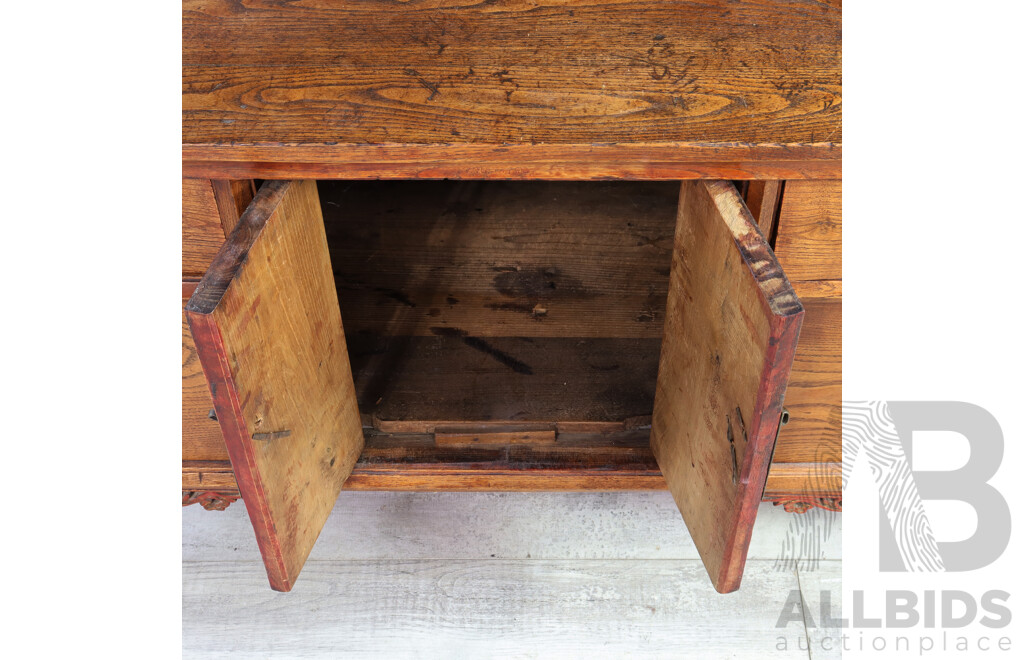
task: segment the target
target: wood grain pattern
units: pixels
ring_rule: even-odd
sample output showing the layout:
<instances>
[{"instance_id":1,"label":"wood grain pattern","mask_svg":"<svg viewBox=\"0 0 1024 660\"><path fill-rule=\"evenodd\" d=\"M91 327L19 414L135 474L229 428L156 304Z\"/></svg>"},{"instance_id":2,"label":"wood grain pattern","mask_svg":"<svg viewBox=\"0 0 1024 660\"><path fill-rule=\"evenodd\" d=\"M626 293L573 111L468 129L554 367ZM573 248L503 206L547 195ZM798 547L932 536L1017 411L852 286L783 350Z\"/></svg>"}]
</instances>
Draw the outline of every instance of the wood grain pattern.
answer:
<instances>
[{"instance_id":1,"label":"wood grain pattern","mask_svg":"<svg viewBox=\"0 0 1024 660\"><path fill-rule=\"evenodd\" d=\"M714 154L733 145L800 146L810 157L791 162L795 171L818 160L833 160L832 146L841 143L841 9L839 3L790 0L767 3L751 0L725 5L709 0L687 2L644 0L612 5L599 0L478 3L464 0L385 3L369 0L341 4L318 0L297 4L253 1L231 6L191 0L184 3L182 93L184 159L200 169L206 163L244 163L248 173L220 171L217 176L245 178L267 163L318 164L326 161L276 153L270 160L252 156L251 145L325 145L333 162L363 164L332 175L346 179L366 164L351 147L376 144L389 145L400 158L407 160L406 145L430 152L421 165L460 162L473 179L490 166L458 157L461 146L547 145L547 159L571 170L587 164L582 151L601 142L627 170L639 162L659 163L659 158L633 157L616 145L692 146L705 157L689 159L684 151L668 154L667 164L722 162ZM330 178L331 172L301 169L277 175ZM535 173L534 159L507 160L509 167ZM733 161L733 169L773 160L760 155ZM393 176L386 158L376 175Z\"/></svg>"},{"instance_id":2,"label":"wood grain pattern","mask_svg":"<svg viewBox=\"0 0 1024 660\"><path fill-rule=\"evenodd\" d=\"M407 4L306 2L296 7L255 1L228 10L195 0L183 4L183 113L186 143L491 143L568 143L661 141L787 144L839 141L839 74L840 12L838 6L800 1L743 4L724 8L711 2L630 2L627 9L600 2L501 3L485 7L472 2L420 2Z\"/></svg>"},{"instance_id":3,"label":"wood grain pattern","mask_svg":"<svg viewBox=\"0 0 1024 660\"><path fill-rule=\"evenodd\" d=\"M616 433L589 434L559 433L554 443L509 443L489 446L478 444L461 445L438 442L430 435L368 433L366 448L345 487L349 489L442 490L585 490L599 487L614 490L629 482L633 488L664 487L648 445L646 431L621 431Z\"/></svg>"},{"instance_id":4,"label":"wood grain pattern","mask_svg":"<svg viewBox=\"0 0 1024 660\"><path fill-rule=\"evenodd\" d=\"M480 455L451 451L424 451L430 440L427 436L402 436L399 442L409 444L408 452L396 446L385 446L387 436L382 436L379 450L377 437L371 432L367 436L366 449L344 485L344 490L377 491L626 491L667 490L668 486L649 448L645 434L638 434L641 440L619 446L604 433L597 443L592 439L589 453L579 451L547 453L547 463L540 465L528 460L512 460L520 455L495 453L489 460L479 461ZM767 499L782 497L841 497L841 463L775 463L770 468L763 497ZM213 490L230 493L238 490L230 464L226 459L221 461L182 461L182 490Z\"/></svg>"},{"instance_id":5,"label":"wood grain pattern","mask_svg":"<svg viewBox=\"0 0 1024 660\"><path fill-rule=\"evenodd\" d=\"M650 444L716 588L723 593L738 589L754 516L763 491L804 309L734 186L728 182L683 182L681 192Z\"/></svg>"},{"instance_id":6,"label":"wood grain pattern","mask_svg":"<svg viewBox=\"0 0 1024 660\"><path fill-rule=\"evenodd\" d=\"M800 463L772 463L763 496L763 500L771 500L785 497L792 498L842 498L842 462L829 462L823 457L819 457L822 462Z\"/></svg>"},{"instance_id":7,"label":"wood grain pattern","mask_svg":"<svg viewBox=\"0 0 1024 660\"><path fill-rule=\"evenodd\" d=\"M790 181L786 183L779 218L776 253L807 309L786 401L792 422L781 431L774 460L781 463L828 464L841 462L842 328L842 181ZM841 490L834 483L811 471L804 479L809 482L822 482L809 487L817 492L831 489L834 496Z\"/></svg>"},{"instance_id":8,"label":"wood grain pattern","mask_svg":"<svg viewBox=\"0 0 1024 660\"><path fill-rule=\"evenodd\" d=\"M427 195L403 188L443 184L394 184L395 192L367 187L354 206L344 201L357 189L348 184L321 184L336 266L348 330L431 332L429 324L469 326L474 334L576 334L661 336L664 311L658 304L643 303L652 287L664 296L666 278L653 270L652 250L663 252L661 236L672 231L674 220L658 210L662 204L639 202L651 193L628 188L631 184L542 184L546 193L526 192L510 196L508 188L483 195L495 205L474 206L481 199L480 184L452 184ZM810 488L827 495L829 485L808 485L818 479L815 463L842 460L838 411L841 388L841 281L813 280L792 283L807 309L786 401L793 420L780 434L766 493L795 494ZM402 274L410 265L435 275L434 289L444 289L438 268L465 274L465 270L482 273L480 291L495 291L494 307L509 300L494 289L492 263L484 263L489 250L499 254L505 249L508 263L538 262L538 273L553 265L588 284L588 296L562 298L570 311L597 293L606 296L616 289L622 293L612 304L592 306L587 324L569 323L576 315L567 313L560 326L558 310L546 300L547 318L540 322L523 311L508 309L469 309L467 289L453 307L442 292L440 315L431 318L433 296L408 298L415 309L378 290L359 303L358 297L374 287L356 288L351 280L380 276L383 288L398 293L409 280ZM227 455L219 425L208 416L212 407L206 383L196 360L190 333L183 323L183 489L235 486L230 466L195 468L197 461L227 461ZM485 473L439 455L435 464L411 470L401 463L371 476L357 471L347 487L417 489L470 488L484 482ZM493 474L485 483L513 489L560 489L663 488L659 470L653 465L642 474L558 471L547 486L539 472ZM448 257L443 247L454 237L462 247L457 261ZM416 209L429 209L434 222L418 223ZM404 429L418 433L432 429L436 419ZM594 253L587 256L564 248L577 243ZM401 240L368 240L381 230ZM183 300L192 294L196 282L183 282ZM467 310L459 318L450 315L450 310L461 306ZM402 313L414 309L421 312L421 320ZM592 268L595 256L610 267ZM359 324L376 313L378 319L364 326ZM644 388L622 387L621 391L636 393ZM481 265L469 269L475 253ZM557 403L558 390L552 390L551 402ZM472 285L473 278L465 278L460 286ZM587 227L585 235L577 232L581 223ZM349 222L341 233L331 230ZM406 219L398 218L408 206ZM652 269L643 271L645 260Z\"/></svg>"},{"instance_id":9,"label":"wood grain pattern","mask_svg":"<svg viewBox=\"0 0 1024 660\"><path fill-rule=\"evenodd\" d=\"M652 415L660 341L653 339L488 337L484 338L455 333L431 337L351 337L349 343L360 409L376 428L392 432L432 432L436 427L464 423L488 422L515 425L526 422L558 423L564 429L566 425L595 424L622 429L628 419Z\"/></svg>"},{"instance_id":10,"label":"wood grain pattern","mask_svg":"<svg viewBox=\"0 0 1024 660\"><path fill-rule=\"evenodd\" d=\"M801 298L842 299L842 280L806 280L800 281L792 282L794 289Z\"/></svg>"},{"instance_id":11,"label":"wood grain pattern","mask_svg":"<svg viewBox=\"0 0 1024 660\"><path fill-rule=\"evenodd\" d=\"M220 422L239 489L246 502L272 587L285 592L292 587L342 486L361 452L363 440L341 318L334 286L315 182L266 182L215 259L186 306L186 314Z\"/></svg>"},{"instance_id":12,"label":"wood grain pattern","mask_svg":"<svg viewBox=\"0 0 1024 660\"><path fill-rule=\"evenodd\" d=\"M551 428L508 431L483 430L475 431L471 429L456 427L446 427L436 428L434 435L435 444L442 445L480 446L487 445L493 446L516 445L553 445L556 440L556 429L553 424Z\"/></svg>"},{"instance_id":13,"label":"wood grain pattern","mask_svg":"<svg viewBox=\"0 0 1024 660\"><path fill-rule=\"evenodd\" d=\"M211 181L216 200L223 230L225 237L229 236L239 219L253 199L255 194L254 182L247 179L239 180L215 179Z\"/></svg>"},{"instance_id":14,"label":"wood grain pattern","mask_svg":"<svg viewBox=\"0 0 1024 660\"><path fill-rule=\"evenodd\" d=\"M182 460L182 491L213 491L229 493L238 493L238 485L225 450L225 458L221 460Z\"/></svg>"},{"instance_id":15,"label":"wood grain pattern","mask_svg":"<svg viewBox=\"0 0 1024 660\"><path fill-rule=\"evenodd\" d=\"M766 181L753 181L745 182L747 185L743 197L752 215L756 220L761 232L768 241L769 245L773 245L776 232L777 219L781 202L784 182L777 180L770 180Z\"/></svg>"},{"instance_id":16,"label":"wood grain pattern","mask_svg":"<svg viewBox=\"0 0 1024 660\"><path fill-rule=\"evenodd\" d=\"M184 313L184 307L194 288L195 282L183 282L182 317L182 455L183 461L228 461L227 451L218 421L209 415L214 409L209 389ZM202 490L197 487L183 490Z\"/></svg>"},{"instance_id":17,"label":"wood grain pattern","mask_svg":"<svg viewBox=\"0 0 1024 660\"><path fill-rule=\"evenodd\" d=\"M183 178L182 183L182 276L201 277L224 242L225 236L221 224L217 203L211 182L207 179Z\"/></svg>"},{"instance_id":18,"label":"wood grain pattern","mask_svg":"<svg viewBox=\"0 0 1024 660\"><path fill-rule=\"evenodd\" d=\"M780 212L778 234L775 247L776 255L793 282L812 280L842 280L842 181L793 181L787 182Z\"/></svg>"},{"instance_id":19,"label":"wood grain pattern","mask_svg":"<svg viewBox=\"0 0 1024 660\"><path fill-rule=\"evenodd\" d=\"M790 422L781 430L773 459L777 463L824 463L841 462L842 451L841 432L842 366L842 301L840 297L810 298L800 297L806 311L786 396L785 404L791 415Z\"/></svg>"},{"instance_id":20,"label":"wood grain pattern","mask_svg":"<svg viewBox=\"0 0 1024 660\"><path fill-rule=\"evenodd\" d=\"M201 277L253 197L252 181L240 181L183 179L183 229L182 244L183 272L185 276ZM219 424L212 414L213 406L209 391L184 314L184 306L199 282L195 280L183 280L182 308L182 460L227 460L228 456ZM215 214L220 220L220 232L215 224Z\"/></svg>"},{"instance_id":21,"label":"wood grain pattern","mask_svg":"<svg viewBox=\"0 0 1024 660\"><path fill-rule=\"evenodd\" d=\"M405 182L320 182L326 227L347 332L379 335L434 336L437 328L456 328L474 337L624 337L661 339L679 183L643 182Z\"/></svg>"},{"instance_id":22,"label":"wood grain pattern","mask_svg":"<svg viewBox=\"0 0 1024 660\"><path fill-rule=\"evenodd\" d=\"M834 179L842 175L841 145L768 145L764 146L667 144L633 145L618 143L614 145L519 145L497 146L457 145L337 145L326 147L299 145L264 146L258 145L183 145L183 172L191 177L280 179L299 178L360 180L365 179L568 180L660 180L673 181L693 179Z\"/></svg>"}]
</instances>

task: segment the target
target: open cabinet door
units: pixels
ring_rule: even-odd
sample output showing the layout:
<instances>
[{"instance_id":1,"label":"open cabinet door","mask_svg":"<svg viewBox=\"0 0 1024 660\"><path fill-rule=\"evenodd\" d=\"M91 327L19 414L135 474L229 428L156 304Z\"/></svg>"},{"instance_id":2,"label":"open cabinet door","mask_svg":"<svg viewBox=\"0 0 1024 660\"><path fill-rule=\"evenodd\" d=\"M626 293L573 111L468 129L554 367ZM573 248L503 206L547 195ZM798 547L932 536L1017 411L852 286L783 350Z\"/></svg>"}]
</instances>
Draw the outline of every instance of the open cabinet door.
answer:
<instances>
[{"instance_id":1,"label":"open cabinet door","mask_svg":"<svg viewBox=\"0 0 1024 660\"><path fill-rule=\"evenodd\" d=\"M362 449L363 436L317 191L314 181L270 181L263 184L186 305L187 318L210 389L238 485L253 525L273 590L290 590Z\"/></svg>"},{"instance_id":2,"label":"open cabinet door","mask_svg":"<svg viewBox=\"0 0 1024 660\"><path fill-rule=\"evenodd\" d=\"M674 244L667 307L651 434L651 447L716 589L724 594L739 588L752 528L767 476L803 314L802 307L779 264L733 184L726 181L691 181L682 183Z\"/></svg>"}]
</instances>

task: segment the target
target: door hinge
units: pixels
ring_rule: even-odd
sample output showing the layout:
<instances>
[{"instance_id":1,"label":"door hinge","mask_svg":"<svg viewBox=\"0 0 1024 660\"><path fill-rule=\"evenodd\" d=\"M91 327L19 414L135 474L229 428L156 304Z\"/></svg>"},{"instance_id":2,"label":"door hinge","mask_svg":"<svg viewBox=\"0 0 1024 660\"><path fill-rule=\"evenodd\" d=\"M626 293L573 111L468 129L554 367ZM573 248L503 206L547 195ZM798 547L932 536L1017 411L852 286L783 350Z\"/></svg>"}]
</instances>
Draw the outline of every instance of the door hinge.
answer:
<instances>
[{"instance_id":1,"label":"door hinge","mask_svg":"<svg viewBox=\"0 0 1024 660\"><path fill-rule=\"evenodd\" d=\"M783 407L779 417L779 421L775 435L768 463L769 465L769 472L777 445L778 438L783 426L789 423L790 419L790 414L787 408ZM763 500L767 484L767 474L760 498Z\"/></svg>"}]
</instances>

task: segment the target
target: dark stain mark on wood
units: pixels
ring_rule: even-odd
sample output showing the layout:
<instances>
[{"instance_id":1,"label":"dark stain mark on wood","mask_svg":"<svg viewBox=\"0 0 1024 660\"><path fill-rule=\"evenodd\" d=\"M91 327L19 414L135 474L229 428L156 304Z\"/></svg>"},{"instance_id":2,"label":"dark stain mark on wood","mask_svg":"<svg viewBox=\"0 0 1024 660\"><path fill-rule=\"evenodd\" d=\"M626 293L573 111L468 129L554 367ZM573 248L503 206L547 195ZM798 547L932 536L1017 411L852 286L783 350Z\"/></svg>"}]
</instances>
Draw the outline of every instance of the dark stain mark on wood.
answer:
<instances>
[{"instance_id":1,"label":"dark stain mark on wood","mask_svg":"<svg viewBox=\"0 0 1024 660\"><path fill-rule=\"evenodd\" d=\"M623 420L623 427L625 430L650 429L652 422L652 415L642 415L638 416L631 416Z\"/></svg>"},{"instance_id":2,"label":"dark stain mark on wood","mask_svg":"<svg viewBox=\"0 0 1024 660\"><path fill-rule=\"evenodd\" d=\"M252 435L252 440L263 441L270 441L282 439L291 435L291 430L284 430L280 431L265 433L256 433Z\"/></svg>"},{"instance_id":3,"label":"dark stain mark on wood","mask_svg":"<svg viewBox=\"0 0 1024 660\"><path fill-rule=\"evenodd\" d=\"M533 371L530 366L510 355L492 346L484 340L476 337L469 336L467 332L456 328L431 327L429 331L438 336L460 338L465 345L488 355L500 363L508 367L518 374L533 375Z\"/></svg>"},{"instance_id":4,"label":"dark stain mark on wood","mask_svg":"<svg viewBox=\"0 0 1024 660\"><path fill-rule=\"evenodd\" d=\"M520 85L512 78L508 69L504 69L491 74L493 78L496 77L501 85L509 85L512 87L505 90L505 102L511 102L511 95L519 89ZM553 110L553 106L542 106L545 107L551 107ZM534 104L525 104L531 106Z\"/></svg>"},{"instance_id":5,"label":"dark stain mark on wood","mask_svg":"<svg viewBox=\"0 0 1024 660\"><path fill-rule=\"evenodd\" d=\"M556 297L584 297L590 294L579 280L563 275L558 267L539 268L522 270L517 267L498 267L499 274L493 278L493 287L505 297L535 300L550 299Z\"/></svg>"},{"instance_id":6,"label":"dark stain mark on wood","mask_svg":"<svg viewBox=\"0 0 1024 660\"><path fill-rule=\"evenodd\" d=\"M509 75L510 73L508 69L504 69L493 73L492 76L498 78L499 82L503 84L515 84L514 79Z\"/></svg>"},{"instance_id":7,"label":"dark stain mark on wood","mask_svg":"<svg viewBox=\"0 0 1024 660\"><path fill-rule=\"evenodd\" d=\"M439 89L439 83L430 83L416 70L411 68L407 68L402 71L408 75L415 77L421 86L430 91L430 95L427 99L427 101L432 101L436 96L440 94Z\"/></svg>"},{"instance_id":8,"label":"dark stain mark on wood","mask_svg":"<svg viewBox=\"0 0 1024 660\"><path fill-rule=\"evenodd\" d=\"M267 221L277 208L290 186L290 181L266 181L261 187L254 199L242 214L231 233L231 238L224 246L211 263L206 274L197 286L185 307L187 312L210 315L224 296L229 284L237 275L248 258L249 251L253 243L262 231Z\"/></svg>"},{"instance_id":9,"label":"dark stain mark on wood","mask_svg":"<svg viewBox=\"0 0 1024 660\"><path fill-rule=\"evenodd\" d=\"M452 305L459 303L459 299L453 296L449 295L446 299L447 304Z\"/></svg>"},{"instance_id":10,"label":"dark stain mark on wood","mask_svg":"<svg viewBox=\"0 0 1024 660\"><path fill-rule=\"evenodd\" d=\"M499 311L514 311L529 314L533 314L533 306L526 303L505 302L503 303L490 303L485 306L486 308Z\"/></svg>"},{"instance_id":11,"label":"dark stain mark on wood","mask_svg":"<svg viewBox=\"0 0 1024 660\"><path fill-rule=\"evenodd\" d=\"M410 300L408 296L403 292L398 290L380 287L375 287L374 291L380 293L409 307L416 307L416 303Z\"/></svg>"},{"instance_id":12,"label":"dark stain mark on wood","mask_svg":"<svg viewBox=\"0 0 1024 660\"><path fill-rule=\"evenodd\" d=\"M592 369L598 371L606 372L613 371L620 369L621 365L617 363L594 363L592 362L587 364Z\"/></svg>"},{"instance_id":13,"label":"dark stain mark on wood","mask_svg":"<svg viewBox=\"0 0 1024 660\"><path fill-rule=\"evenodd\" d=\"M464 221L469 219L472 214L472 209L471 205L464 201L455 201L445 206L442 215L452 214L459 221Z\"/></svg>"},{"instance_id":14,"label":"dark stain mark on wood","mask_svg":"<svg viewBox=\"0 0 1024 660\"><path fill-rule=\"evenodd\" d=\"M744 420L741 410L738 405L735 409L741 432L743 437L744 445L746 445L748 438Z\"/></svg>"},{"instance_id":15,"label":"dark stain mark on wood","mask_svg":"<svg viewBox=\"0 0 1024 660\"><path fill-rule=\"evenodd\" d=\"M738 484L738 463L731 418L727 413L726 417L727 423L727 437L729 442L732 462L732 480L733 484Z\"/></svg>"}]
</instances>

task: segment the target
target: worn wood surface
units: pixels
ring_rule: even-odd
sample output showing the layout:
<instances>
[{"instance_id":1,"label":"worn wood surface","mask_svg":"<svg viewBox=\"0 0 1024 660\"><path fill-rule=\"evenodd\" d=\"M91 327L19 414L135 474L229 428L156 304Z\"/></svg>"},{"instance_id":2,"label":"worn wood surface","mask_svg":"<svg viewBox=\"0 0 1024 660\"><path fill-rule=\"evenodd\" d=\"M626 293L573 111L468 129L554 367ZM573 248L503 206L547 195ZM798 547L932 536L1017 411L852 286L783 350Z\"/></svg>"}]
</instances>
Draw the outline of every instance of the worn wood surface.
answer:
<instances>
[{"instance_id":1,"label":"worn wood surface","mask_svg":"<svg viewBox=\"0 0 1024 660\"><path fill-rule=\"evenodd\" d=\"M793 420L781 432L775 458L778 462L811 464L841 462L842 330L842 181L787 181L780 210L776 253L807 310L786 401ZM812 473L807 480L820 479Z\"/></svg>"},{"instance_id":2,"label":"worn wood surface","mask_svg":"<svg viewBox=\"0 0 1024 660\"><path fill-rule=\"evenodd\" d=\"M661 339L679 183L617 182L321 182L320 191L345 327L350 334L434 336L440 327L478 337L620 337Z\"/></svg>"},{"instance_id":3,"label":"worn wood surface","mask_svg":"<svg viewBox=\"0 0 1024 660\"><path fill-rule=\"evenodd\" d=\"M281 179L299 177L303 178L359 180L363 179L584 180L657 180L674 181L692 179L834 179L841 176L841 145L774 145L770 146L663 144L630 145L619 143L612 145L514 145L490 146L468 145L279 145L183 145L183 173L192 177Z\"/></svg>"},{"instance_id":4,"label":"worn wood surface","mask_svg":"<svg viewBox=\"0 0 1024 660\"><path fill-rule=\"evenodd\" d=\"M391 379L375 370L385 356L423 369L418 376L429 396L440 396L430 388L430 379L439 375L455 390L450 410L471 410L475 380L455 377L458 369L445 359L433 366L410 350L410 338L371 339L367 334L415 333L430 337L426 345L441 341L431 327L468 328L467 337L448 337L448 342L464 360L491 366L488 377L496 383L532 380L464 342L469 336L512 335L580 335L661 337L669 252L664 237L673 233L676 199L667 197L666 184L347 183L321 182L320 189L346 329L368 353L358 359L356 376L366 423L373 423L372 410ZM807 310L786 402L793 416L781 433L766 491L775 494L838 491L813 468L816 461L841 461L838 409L841 386L841 281L810 280L793 283ZM641 489L665 487L656 464L634 474L575 468L571 463L556 472L508 471L489 476L450 455L436 454L436 462L379 464L371 475L358 466L346 488L469 489L480 486L515 489ZM228 460L218 424L207 416L211 407L207 386L194 360L190 333L183 326L183 488L235 485L229 466L195 468L196 462ZM650 408L648 386L626 387L619 370L601 370L604 361L567 363L597 403L617 397L619 414L591 420L625 417L629 401ZM399 415L376 422L391 430L423 432L446 420L424 413L404 426ZM565 389L546 357L540 357L546 371L547 411L555 410ZM595 423L591 431L621 428L625 420ZM603 395L594 385L622 386ZM486 406L476 405L477 419L487 419ZM185 283L182 298L190 296L195 283ZM532 310L539 306L547 313L539 318ZM598 416L609 411L591 404ZM414 401L415 387L404 393ZM586 409L574 398L577 413Z\"/></svg>"},{"instance_id":5,"label":"worn wood surface","mask_svg":"<svg viewBox=\"0 0 1024 660\"><path fill-rule=\"evenodd\" d=\"M238 180L216 179L211 181L217 204L223 230L225 237L229 236L239 219L253 199L255 194L254 182L248 179Z\"/></svg>"},{"instance_id":6,"label":"worn wood surface","mask_svg":"<svg viewBox=\"0 0 1024 660\"><path fill-rule=\"evenodd\" d=\"M201 277L253 197L252 181L242 181L183 179L183 232L182 241L183 275L191 279L183 280L182 299L183 307L192 294ZM183 311L182 320L182 458L186 461L229 460L220 427L215 416L211 416L213 406L208 388ZM219 231L215 221L220 220Z\"/></svg>"},{"instance_id":7,"label":"worn wood surface","mask_svg":"<svg viewBox=\"0 0 1024 660\"><path fill-rule=\"evenodd\" d=\"M350 351L361 413L377 428L391 432L432 432L435 427L460 423L497 422L514 425L524 422L558 422L563 430L588 423L622 429L628 420L652 415L660 342L655 339L601 339L506 337L481 338L459 332L443 333L430 337L350 337Z\"/></svg>"},{"instance_id":8,"label":"worn wood surface","mask_svg":"<svg viewBox=\"0 0 1024 660\"><path fill-rule=\"evenodd\" d=\"M787 182L780 212L778 232L775 251L781 264L792 281L842 280L842 181L831 181L797 181Z\"/></svg>"},{"instance_id":9,"label":"worn wood surface","mask_svg":"<svg viewBox=\"0 0 1024 660\"><path fill-rule=\"evenodd\" d=\"M736 189L730 182L686 182L682 184L663 340L650 442L654 453L717 589L724 593L739 587L753 520L764 486L804 310Z\"/></svg>"},{"instance_id":10,"label":"worn wood surface","mask_svg":"<svg viewBox=\"0 0 1024 660\"><path fill-rule=\"evenodd\" d=\"M221 460L182 460L182 491L209 490L230 493L238 493L239 489L225 448L223 451L225 458Z\"/></svg>"},{"instance_id":11,"label":"worn wood surface","mask_svg":"<svg viewBox=\"0 0 1024 660\"><path fill-rule=\"evenodd\" d=\"M439 445L476 446L534 445L552 445L556 443L557 430L556 425L551 424L549 428L539 428L513 431L509 430L498 431L485 429L477 430L464 427L436 427L433 437L434 442Z\"/></svg>"},{"instance_id":12,"label":"worn wood surface","mask_svg":"<svg viewBox=\"0 0 1024 660\"><path fill-rule=\"evenodd\" d=\"M841 462L842 336L842 297L824 297L810 298L800 297L806 311L785 400L785 404L791 415L790 422L781 430L773 461L781 463Z\"/></svg>"},{"instance_id":13,"label":"worn wood surface","mask_svg":"<svg viewBox=\"0 0 1024 660\"><path fill-rule=\"evenodd\" d=\"M182 319L182 455L183 461L227 461L228 457L222 433L218 421L209 415L214 410L210 392L183 310ZM195 282L184 282L183 287L182 305L183 309L194 288Z\"/></svg>"},{"instance_id":14,"label":"worn wood surface","mask_svg":"<svg viewBox=\"0 0 1024 660\"><path fill-rule=\"evenodd\" d=\"M182 183L182 276L187 277L201 277L224 242L225 236L220 221L220 216L212 184L208 179L183 178Z\"/></svg>"},{"instance_id":15,"label":"worn wood surface","mask_svg":"<svg viewBox=\"0 0 1024 660\"><path fill-rule=\"evenodd\" d=\"M812 299L818 298L823 299L832 299L841 300L842 296L842 280L805 280L791 282L799 297L803 298Z\"/></svg>"},{"instance_id":16,"label":"worn wood surface","mask_svg":"<svg viewBox=\"0 0 1024 660\"><path fill-rule=\"evenodd\" d=\"M285 591L291 588L343 483L362 450L363 440L343 331L314 181L300 182L266 182L187 303L186 314L210 388L236 478L250 514L272 588Z\"/></svg>"},{"instance_id":17,"label":"worn wood surface","mask_svg":"<svg viewBox=\"0 0 1024 660\"><path fill-rule=\"evenodd\" d=\"M451 0L402 3L319 1L284 5L256 0L231 6L191 0L183 5L182 117L185 170L214 178L291 177L335 178L444 176L561 177L639 176L656 171L665 179L691 176L791 178L837 174L841 133L841 3L795 0L765 3L753 0L725 5L715 2L637 1L611 5L595 0L479 3ZM616 166L601 168L588 155L595 145L605 149ZM508 145L537 146L530 157L511 158L500 151ZM464 147L478 147L495 157L474 158ZM746 157L721 157L736 146L748 150ZM384 145L372 158L361 147ZM648 144L664 151L645 153Z\"/></svg>"},{"instance_id":18,"label":"worn wood surface","mask_svg":"<svg viewBox=\"0 0 1024 660\"><path fill-rule=\"evenodd\" d=\"M745 201L761 232L768 241L770 245L774 245L778 215L781 203L784 182L779 180L770 180L766 181L752 181L746 182L746 189L743 195Z\"/></svg>"},{"instance_id":19,"label":"worn wood surface","mask_svg":"<svg viewBox=\"0 0 1024 660\"><path fill-rule=\"evenodd\" d=\"M831 455L815 454L816 462L799 463L795 462L772 462L763 497L767 499L784 497L795 498L842 498L842 463L835 460L842 457L836 454Z\"/></svg>"},{"instance_id":20,"label":"worn wood surface","mask_svg":"<svg viewBox=\"0 0 1024 660\"><path fill-rule=\"evenodd\" d=\"M606 432L597 437L578 434L575 438L585 438L586 445L559 446L558 441L541 454L503 447L489 447L489 453L469 452L450 446L435 446L430 436L409 435L393 436L381 435L371 431L368 435L366 447L344 486L345 490L394 491L576 491L667 490L667 484L649 448L646 431L627 443ZM801 463L774 463L770 467L764 497L835 497L841 494L841 462ZM227 458L217 461L183 461L182 490L209 489L235 493L238 489ZM822 462L830 459L816 455Z\"/></svg>"},{"instance_id":21,"label":"worn wood surface","mask_svg":"<svg viewBox=\"0 0 1024 660\"><path fill-rule=\"evenodd\" d=\"M475 490L479 491L536 490L650 489L663 487L664 482L650 453L645 430L598 434L559 434L554 442L541 443L492 445L453 445L426 435L368 433L366 447L353 474L346 483L346 488L368 490Z\"/></svg>"}]
</instances>

